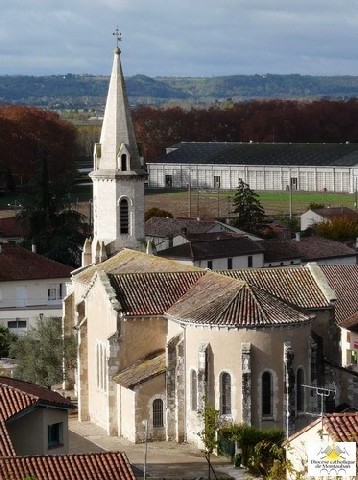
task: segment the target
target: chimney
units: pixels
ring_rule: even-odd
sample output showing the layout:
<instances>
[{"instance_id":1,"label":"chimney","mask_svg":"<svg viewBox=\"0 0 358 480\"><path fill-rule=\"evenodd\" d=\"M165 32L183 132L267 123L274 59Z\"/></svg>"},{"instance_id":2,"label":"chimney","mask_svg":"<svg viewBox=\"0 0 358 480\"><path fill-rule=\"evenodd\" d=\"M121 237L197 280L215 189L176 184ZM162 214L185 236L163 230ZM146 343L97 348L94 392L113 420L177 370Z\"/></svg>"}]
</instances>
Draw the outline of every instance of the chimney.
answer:
<instances>
[{"instance_id":1,"label":"chimney","mask_svg":"<svg viewBox=\"0 0 358 480\"><path fill-rule=\"evenodd\" d=\"M295 236L296 234L296 240L298 243L301 239L301 232L296 232Z\"/></svg>"},{"instance_id":2,"label":"chimney","mask_svg":"<svg viewBox=\"0 0 358 480\"><path fill-rule=\"evenodd\" d=\"M32 253L36 253L36 245L34 244L32 244L31 249Z\"/></svg>"}]
</instances>

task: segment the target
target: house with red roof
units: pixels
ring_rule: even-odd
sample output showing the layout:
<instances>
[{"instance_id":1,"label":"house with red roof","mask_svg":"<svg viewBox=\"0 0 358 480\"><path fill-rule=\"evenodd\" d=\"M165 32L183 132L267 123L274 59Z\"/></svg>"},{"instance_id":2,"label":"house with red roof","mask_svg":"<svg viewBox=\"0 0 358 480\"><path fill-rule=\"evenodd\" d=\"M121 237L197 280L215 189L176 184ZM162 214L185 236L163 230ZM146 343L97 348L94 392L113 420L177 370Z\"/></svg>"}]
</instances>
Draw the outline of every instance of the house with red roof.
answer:
<instances>
[{"instance_id":1,"label":"house with red roof","mask_svg":"<svg viewBox=\"0 0 358 480\"><path fill-rule=\"evenodd\" d=\"M358 219L358 211L343 206L341 207L334 207L314 208L310 209L301 215L301 231L303 231L317 223L325 221L329 221L335 218L345 218L357 221Z\"/></svg>"},{"instance_id":2,"label":"house with red roof","mask_svg":"<svg viewBox=\"0 0 358 480\"><path fill-rule=\"evenodd\" d=\"M14 478L19 479L31 477L40 480L66 480L70 478L74 480L115 480L119 479L136 480L125 453L109 452L93 454L85 454L69 455L68 412L74 408L74 404L58 393L38 385L6 377L0 377L0 480L6 480Z\"/></svg>"},{"instance_id":3,"label":"house with red roof","mask_svg":"<svg viewBox=\"0 0 358 480\"><path fill-rule=\"evenodd\" d=\"M304 478L339 478L343 480L350 480L357 477L358 412L356 411L349 411L341 413L326 414L314 421L304 428L288 438L286 445L286 451L287 459L291 464L291 471L288 472L287 479L292 480L297 478L296 473L300 472L305 475ZM315 470L315 475L308 476L309 473L311 468ZM326 393L322 390L322 394Z\"/></svg>"},{"instance_id":4,"label":"house with red roof","mask_svg":"<svg viewBox=\"0 0 358 480\"><path fill-rule=\"evenodd\" d=\"M30 326L34 325L37 319L42 316L47 317L62 317L62 301L66 294L66 285L70 282L72 267L58 263L43 256L12 243L0 243L0 323L16 334L23 334Z\"/></svg>"}]
</instances>

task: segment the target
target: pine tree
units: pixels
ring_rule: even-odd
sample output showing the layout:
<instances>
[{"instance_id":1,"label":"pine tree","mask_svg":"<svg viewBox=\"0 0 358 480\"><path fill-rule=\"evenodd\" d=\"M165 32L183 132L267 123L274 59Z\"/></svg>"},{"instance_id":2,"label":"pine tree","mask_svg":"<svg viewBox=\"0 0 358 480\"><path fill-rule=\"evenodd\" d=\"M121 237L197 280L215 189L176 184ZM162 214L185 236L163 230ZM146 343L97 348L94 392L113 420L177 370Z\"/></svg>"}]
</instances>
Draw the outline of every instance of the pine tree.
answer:
<instances>
[{"instance_id":1,"label":"pine tree","mask_svg":"<svg viewBox=\"0 0 358 480\"><path fill-rule=\"evenodd\" d=\"M257 232L265 222L265 213L259 199L259 195L252 190L241 178L233 199L233 213L236 213L237 215L234 221L234 226L249 232Z\"/></svg>"}]
</instances>

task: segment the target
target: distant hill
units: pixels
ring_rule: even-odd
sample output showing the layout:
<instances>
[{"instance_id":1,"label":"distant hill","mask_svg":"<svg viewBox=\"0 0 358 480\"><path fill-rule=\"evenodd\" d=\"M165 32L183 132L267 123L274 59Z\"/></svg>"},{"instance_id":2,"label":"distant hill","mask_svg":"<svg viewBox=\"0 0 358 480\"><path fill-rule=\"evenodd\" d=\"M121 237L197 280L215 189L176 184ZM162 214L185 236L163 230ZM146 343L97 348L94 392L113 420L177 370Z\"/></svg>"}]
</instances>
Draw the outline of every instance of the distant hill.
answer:
<instances>
[{"instance_id":1,"label":"distant hill","mask_svg":"<svg viewBox=\"0 0 358 480\"><path fill-rule=\"evenodd\" d=\"M241 75L210 77L159 77L153 78L143 75L135 75L126 79L127 91L131 104L160 105L164 103L207 105L229 101L243 101L257 98L306 99L318 98L337 99L358 98L358 76L307 76L295 74L287 75L265 74L267 75ZM36 77L37 76L0 76L0 103L30 105L56 109L87 109L101 111L104 106L108 88L109 76L80 75L68 74Z\"/></svg>"}]
</instances>

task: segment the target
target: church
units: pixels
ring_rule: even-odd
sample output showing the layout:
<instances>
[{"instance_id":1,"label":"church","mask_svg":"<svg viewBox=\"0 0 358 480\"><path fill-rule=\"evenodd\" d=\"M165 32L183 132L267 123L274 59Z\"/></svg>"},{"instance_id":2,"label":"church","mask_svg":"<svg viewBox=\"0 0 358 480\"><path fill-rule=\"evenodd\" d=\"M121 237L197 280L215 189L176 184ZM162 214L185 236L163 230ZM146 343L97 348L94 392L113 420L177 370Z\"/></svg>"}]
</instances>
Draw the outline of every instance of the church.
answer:
<instances>
[{"instance_id":1,"label":"church","mask_svg":"<svg viewBox=\"0 0 358 480\"><path fill-rule=\"evenodd\" d=\"M280 427L290 434L307 423L320 409L320 398L315 389L335 385L334 392L326 406L330 408L343 404L357 407L358 375L341 366L340 335L336 312L346 319L358 309L358 265L337 265L334 273L315 264L297 267L265 268L213 271L183 264L147 253L144 235L144 185L146 177L143 160L139 152L130 113L120 59L118 44L114 54L113 65L100 140L95 146L93 171L89 174L93 182L94 234L83 246L82 266L72 273L72 286L64 302L64 328L66 333L76 333L78 341L78 360L75 378L80 421L89 420L104 428L109 435L119 435L133 442L143 442L146 434L150 440L188 441L199 444L198 432L202 429L201 413L207 403L214 405L224 423L244 423L263 428ZM352 301L341 299L331 284L338 274L351 286L342 290Z\"/></svg>"}]
</instances>

